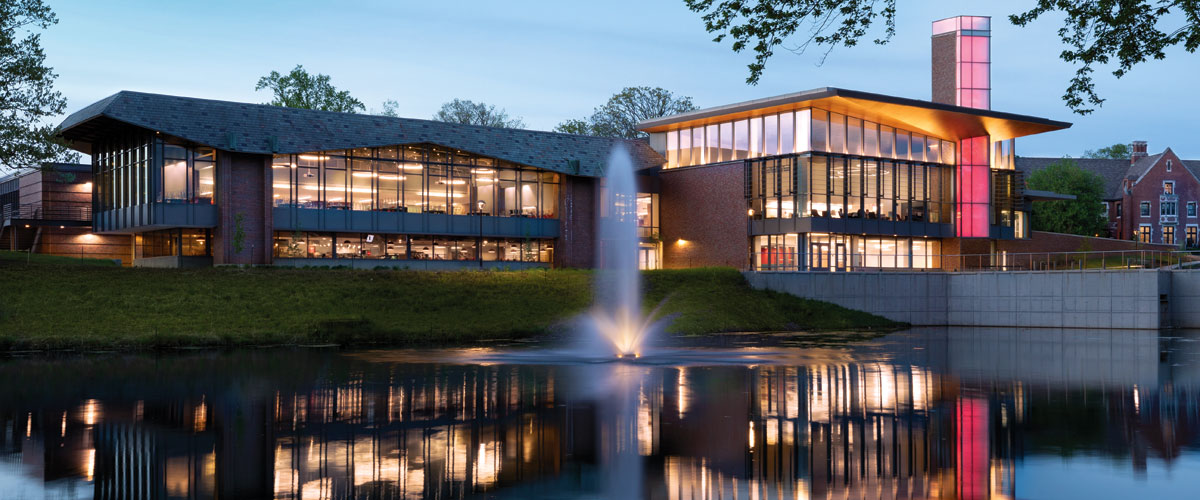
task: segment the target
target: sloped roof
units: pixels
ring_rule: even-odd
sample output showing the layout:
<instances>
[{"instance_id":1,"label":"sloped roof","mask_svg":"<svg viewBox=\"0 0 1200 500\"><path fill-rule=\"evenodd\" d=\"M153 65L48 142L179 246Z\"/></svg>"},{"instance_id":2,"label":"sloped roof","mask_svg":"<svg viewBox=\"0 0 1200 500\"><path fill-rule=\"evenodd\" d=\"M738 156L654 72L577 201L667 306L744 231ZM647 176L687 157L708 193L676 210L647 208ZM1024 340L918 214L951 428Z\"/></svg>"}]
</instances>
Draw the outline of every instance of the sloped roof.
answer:
<instances>
[{"instance_id":1,"label":"sloped roof","mask_svg":"<svg viewBox=\"0 0 1200 500\"><path fill-rule=\"evenodd\" d=\"M323 111L126 91L122 91L86 107L67 117L60 126L60 134L81 151L90 153L91 142L113 124L110 120L148 129L227 151L258 154L281 154L406 144L429 143L521 164L573 175L600 176L614 146L624 146L630 153L637 169L661 166L666 160L644 141L459 124L426 120ZM569 163L576 160L578 171Z\"/></svg>"},{"instance_id":2,"label":"sloped roof","mask_svg":"<svg viewBox=\"0 0 1200 500\"><path fill-rule=\"evenodd\" d=\"M1016 169L1022 171L1027 179L1034 172L1045 168L1051 164L1067 159L1073 161L1081 168L1092 172L1100 176L1104 181L1105 185L1104 190L1106 199L1121 198L1121 182L1131 169L1129 159L1099 159L1048 157L1017 157L1015 163Z\"/></svg>"}]
</instances>

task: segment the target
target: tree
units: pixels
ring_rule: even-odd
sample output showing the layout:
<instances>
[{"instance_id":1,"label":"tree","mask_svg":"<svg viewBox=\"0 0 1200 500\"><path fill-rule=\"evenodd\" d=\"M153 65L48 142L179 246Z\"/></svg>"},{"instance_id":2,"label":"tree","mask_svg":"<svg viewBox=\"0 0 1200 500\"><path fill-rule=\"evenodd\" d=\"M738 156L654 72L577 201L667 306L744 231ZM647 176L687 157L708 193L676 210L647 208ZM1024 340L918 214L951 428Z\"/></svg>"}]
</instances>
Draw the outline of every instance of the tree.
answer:
<instances>
[{"instance_id":1,"label":"tree","mask_svg":"<svg viewBox=\"0 0 1200 500\"><path fill-rule=\"evenodd\" d=\"M1131 150L1129 145L1125 144L1115 144L1110 146L1101 148L1097 150L1086 150L1082 158L1097 159L1129 159L1131 156Z\"/></svg>"},{"instance_id":2,"label":"tree","mask_svg":"<svg viewBox=\"0 0 1200 500\"><path fill-rule=\"evenodd\" d=\"M1048 201L1033 203L1033 227L1039 230L1046 231L1090 236L1107 232L1107 222L1103 215L1102 199L1104 194L1104 181L1096 174L1080 168L1073 159L1066 158L1051 164L1045 168L1034 172L1027 178L1026 183L1029 189L1050 191L1063 194L1075 195L1075 200Z\"/></svg>"},{"instance_id":3,"label":"tree","mask_svg":"<svg viewBox=\"0 0 1200 500\"><path fill-rule=\"evenodd\" d=\"M393 117L398 117L399 115L398 111L399 105L398 101L390 99L384 101L382 105L382 110L376 113L372 113L382 116Z\"/></svg>"},{"instance_id":4,"label":"tree","mask_svg":"<svg viewBox=\"0 0 1200 500\"><path fill-rule=\"evenodd\" d=\"M47 119L63 112L67 103L60 93L52 88L57 75L45 63L45 55L40 43L40 31L58 22L52 10L40 0L0 0L0 170L19 170L40 168L43 163L52 161L79 162L79 154L69 150L61 140L56 137L57 127L43 123Z\"/></svg>"},{"instance_id":5,"label":"tree","mask_svg":"<svg viewBox=\"0 0 1200 500\"><path fill-rule=\"evenodd\" d=\"M1077 114L1089 114L1105 101L1096 94L1092 75L1095 66L1115 61L1118 67L1111 73L1119 79L1148 58L1163 59L1167 48L1179 46L1192 53L1200 46L1200 0L1038 0L1031 10L1008 16L1013 25L1024 27L1052 12L1060 12L1065 16L1058 34L1066 47L1060 54L1060 59L1079 66L1063 97L1065 104ZM802 53L811 46L825 47L825 57L837 46L854 47L881 21L884 27L882 35L873 39L876 44L887 44L895 34L896 0L683 0L690 10L701 14L706 30L717 35L713 42L722 42L727 36L733 40L732 48L736 53L751 48L755 55L747 82L754 85L758 82L770 57L781 47L795 53ZM783 45L791 39L793 46Z\"/></svg>"},{"instance_id":6,"label":"tree","mask_svg":"<svg viewBox=\"0 0 1200 500\"><path fill-rule=\"evenodd\" d=\"M323 74L311 75L301 65L297 65L288 75L282 75L275 71L259 79L255 87L256 91L268 89L273 93L273 99L268 104L287 107L353 113L365 110L363 103L350 95L349 91L339 90L330 83L331 77Z\"/></svg>"},{"instance_id":7,"label":"tree","mask_svg":"<svg viewBox=\"0 0 1200 500\"><path fill-rule=\"evenodd\" d=\"M521 118L510 118L505 109L498 109L493 105L467 100L455 99L443 104L439 110L432 118L437 121L505 128L522 128L526 126Z\"/></svg>"},{"instance_id":8,"label":"tree","mask_svg":"<svg viewBox=\"0 0 1200 500\"><path fill-rule=\"evenodd\" d=\"M662 88L661 87L627 87L611 97L603 106L596 108L589 118L567 120L555 127L555 131L565 133L634 139L647 136L636 128L637 123L649 119L695 110L696 108L690 97L678 96Z\"/></svg>"}]
</instances>

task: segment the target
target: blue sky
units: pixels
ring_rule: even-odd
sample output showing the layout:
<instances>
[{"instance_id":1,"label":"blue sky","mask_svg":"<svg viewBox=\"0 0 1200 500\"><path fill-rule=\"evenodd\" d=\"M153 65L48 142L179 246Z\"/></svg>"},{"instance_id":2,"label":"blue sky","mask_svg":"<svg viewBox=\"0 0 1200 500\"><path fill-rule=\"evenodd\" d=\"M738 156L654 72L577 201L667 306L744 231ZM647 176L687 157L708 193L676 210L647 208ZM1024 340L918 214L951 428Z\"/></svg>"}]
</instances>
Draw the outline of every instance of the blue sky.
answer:
<instances>
[{"instance_id":1,"label":"blue sky","mask_svg":"<svg viewBox=\"0 0 1200 500\"><path fill-rule=\"evenodd\" d=\"M1074 69L1059 59L1058 19L1045 19L1029 28L1015 28L1005 17L1034 1L899 2L897 33L890 45L836 49L822 66L819 51L800 55L778 50L759 86L745 84L750 53L734 54L727 44L713 43L698 14L690 12L680 0L563 2L559 1L297 1L286 2L209 0L204 2L125 0L49 0L61 21L42 35L48 61L59 75L57 86L68 99L68 113L122 89L249 102L265 102L270 96L253 90L257 79L272 70L285 72L297 64L332 76L333 83L377 110L386 98L399 101L401 116L428 118L446 101L460 97L494 104L523 119L530 128L547 130L567 118L582 117L625 85L660 86L692 98L701 108L826 86L834 86L928 100L930 22L958 14L993 15L993 109L1073 122L1071 129L1018 141L1018 154L1033 156L1079 155L1086 149L1135 140L1148 140L1152 154L1169 146L1185 158L1200 158L1200 145L1192 138L1200 106L1192 96L1200 74L1200 56L1173 49L1165 61L1151 61L1120 80L1100 71L1098 89L1107 100L1103 108L1084 118L1065 109L1060 98Z\"/></svg>"}]
</instances>

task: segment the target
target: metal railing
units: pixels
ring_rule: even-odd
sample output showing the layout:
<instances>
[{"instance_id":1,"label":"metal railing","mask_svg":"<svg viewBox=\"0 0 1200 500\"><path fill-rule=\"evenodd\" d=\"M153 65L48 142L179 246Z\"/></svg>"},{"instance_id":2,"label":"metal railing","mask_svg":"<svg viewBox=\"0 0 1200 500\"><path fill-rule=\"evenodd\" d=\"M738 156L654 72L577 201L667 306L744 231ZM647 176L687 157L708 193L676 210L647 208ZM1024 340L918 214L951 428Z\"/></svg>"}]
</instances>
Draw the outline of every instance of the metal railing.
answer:
<instances>
[{"instance_id":1,"label":"metal railing","mask_svg":"<svg viewBox=\"0 0 1200 500\"><path fill-rule=\"evenodd\" d=\"M751 255L751 271L833 271L856 272L963 272L986 271L1076 271L1117 269L1200 268L1200 251L1140 250L1006 253L990 254L940 254L896 256L827 253L805 254L801 252L762 252Z\"/></svg>"},{"instance_id":2,"label":"metal railing","mask_svg":"<svg viewBox=\"0 0 1200 500\"><path fill-rule=\"evenodd\" d=\"M88 222L92 221L92 212L90 204L72 203L36 203L33 204L6 205L0 213L0 220L14 220L12 219Z\"/></svg>"}]
</instances>

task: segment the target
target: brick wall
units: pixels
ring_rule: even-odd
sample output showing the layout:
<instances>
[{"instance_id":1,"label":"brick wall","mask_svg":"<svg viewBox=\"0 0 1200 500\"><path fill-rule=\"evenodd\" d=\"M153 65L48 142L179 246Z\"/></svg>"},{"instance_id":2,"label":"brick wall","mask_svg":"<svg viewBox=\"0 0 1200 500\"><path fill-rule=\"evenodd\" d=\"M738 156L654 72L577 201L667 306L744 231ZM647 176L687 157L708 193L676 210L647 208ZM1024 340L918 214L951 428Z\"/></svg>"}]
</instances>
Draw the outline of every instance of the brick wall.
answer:
<instances>
[{"instance_id":1,"label":"brick wall","mask_svg":"<svg viewBox=\"0 0 1200 500\"><path fill-rule=\"evenodd\" d=\"M664 268L679 268L713 266L726 266L742 269L748 268L749 243L747 208L744 185L744 165L741 161L717 165L663 170L660 174L661 190L661 206L660 213Z\"/></svg>"},{"instance_id":2,"label":"brick wall","mask_svg":"<svg viewBox=\"0 0 1200 500\"><path fill-rule=\"evenodd\" d=\"M268 208L270 201L268 177L270 173L270 157L266 155L237 154L223 151L218 153L217 172L218 189L216 194L219 213L219 223L213 234L213 264L266 264L270 262L271 250L271 212ZM244 234L241 252L235 252L235 238L238 214L242 216L242 230Z\"/></svg>"},{"instance_id":3,"label":"brick wall","mask_svg":"<svg viewBox=\"0 0 1200 500\"><path fill-rule=\"evenodd\" d=\"M62 256L68 257L121 260L124 266L132 266L132 236L124 234L93 234L89 228L66 227L61 229L55 228L44 228L37 249L38 253Z\"/></svg>"},{"instance_id":4,"label":"brick wall","mask_svg":"<svg viewBox=\"0 0 1200 500\"><path fill-rule=\"evenodd\" d=\"M950 33L933 37L931 43L932 101L945 104L957 104L956 60L957 42L957 34Z\"/></svg>"},{"instance_id":5,"label":"brick wall","mask_svg":"<svg viewBox=\"0 0 1200 500\"><path fill-rule=\"evenodd\" d=\"M1159 250L1174 250L1175 246L1154 244L1141 244L1131 241L1108 238L1100 238L1058 233L1038 231L1033 231L1029 240L1003 240L997 242L997 249L1013 253L1096 251Z\"/></svg>"},{"instance_id":6,"label":"brick wall","mask_svg":"<svg viewBox=\"0 0 1200 500\"><path fill-rule=\"evenodd\" d=\"M595 232L597 228L598 190L599 183L597 179L585 177L563 176L563 182L560 186L559 203L559 215L560 233L555 254L554 267L590 268L595 266Z\"/></svg>"}]
</instances>

